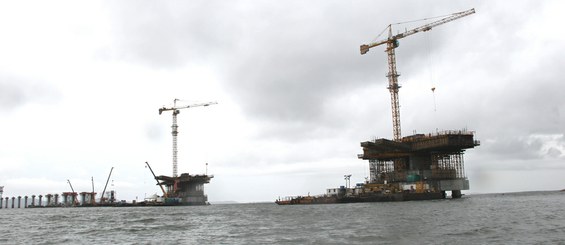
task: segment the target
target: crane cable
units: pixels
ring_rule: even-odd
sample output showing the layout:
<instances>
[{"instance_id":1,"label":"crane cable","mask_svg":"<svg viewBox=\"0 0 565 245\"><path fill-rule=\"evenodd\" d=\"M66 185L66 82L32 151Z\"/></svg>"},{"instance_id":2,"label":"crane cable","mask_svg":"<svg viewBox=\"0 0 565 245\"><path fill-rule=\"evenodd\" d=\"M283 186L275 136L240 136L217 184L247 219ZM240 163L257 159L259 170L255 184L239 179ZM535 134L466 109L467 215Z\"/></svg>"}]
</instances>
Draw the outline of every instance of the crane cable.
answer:
<instances>
[{"instance_id":1,"label":"crane cable","mask_svg":"<svg viewBox=\"0 0 565 245\"><path fill-rule=\"evenodd\" d=\"M434 17L431 17L420 19L413 20L401 22L394 23L389 25L382 30L379 35L374 38L371 42L376 42L387 30L388 29L392 29L392 26L396 26L411 23L425 21L442 18L447 17L452 15L454 14L447 14L445 15L438 16Z\"/></svg>"},{"instance_id":2,"label":"crane cable","mask_svg":"<svg viewBox=\"0 0 565 245\"><path fill-rule=\"evenodd\" d=\"M437 107L435 95L435 90L436 88L434 80L433 67L433 58L431 52L431 46L430 35L431 34L427 33L426 38L427 46L429 61L428 60L429 65L429 69L431 89L433 97L434 107L434 112L437 112ZM379 39L387 30L388 29L392 29L392 26L396 26L411 23L425 21L442 18L447 17L452 15L454 14L446 14L448 15L443 15L434 17L430 17L421 19L407 21L394 23L389 25L381 31L379 35L372 40L372 42L379 40Z\"/></svg>"},{"instance_id":3,"label":"crane cable","mask_svg":"<svg viewBox=\"0 0 565 245\"><path fill-rule=\"evenodd\" d=\"M372 40L370 41L372 42L376 42L385 32L386 30L387 32L387 29L391 28L391 25L387 26L383 31L381 31L379 35Z\"/></svg>"},{"instance_id":4,"label":"crane cable","mask_svg":"<svg viewBox=\"0 0 565 245\"><path fill-rule=\"evenodd\" d=\"M433 122L436 126L436 133L438 130L437 126L438 124L437 115L437 111L435 93L436 85L435 87L433 68L433 58L431 50L431 42L430 33L426 33L426 40L428 48L429 66L430 81L433 100L434 105Z\"/></svg>"},{"instance_id":5,"label":"crane cable","mask_svg":"<svg viewBox=\"0 0 565 245\"><path fill-rule=\"evenodd\" d=\"M436 102L435 93L436 86L434 80L435 82L434 76L433 58L431 50L431 46L430 35L432 34L426 33L426 40L428 52L429 62L429 72L431 89L433 97L434 107L434 112L438 111L437 110Z\"/></svg>"},{"instance_id":6,"label":"crane cable","mask_svg":"<svg viewBox=\"0 0 565 245\"><path fill-rule=\"evenodd\" d=\"M407 21L390 24L393 25L399 25L403 24L412 23L416 22L425 21L429 20L442 18L454 15L455 14L448 14L439 16L434 17L430 17L421 19Z\"/></svg>"}]
</instances>

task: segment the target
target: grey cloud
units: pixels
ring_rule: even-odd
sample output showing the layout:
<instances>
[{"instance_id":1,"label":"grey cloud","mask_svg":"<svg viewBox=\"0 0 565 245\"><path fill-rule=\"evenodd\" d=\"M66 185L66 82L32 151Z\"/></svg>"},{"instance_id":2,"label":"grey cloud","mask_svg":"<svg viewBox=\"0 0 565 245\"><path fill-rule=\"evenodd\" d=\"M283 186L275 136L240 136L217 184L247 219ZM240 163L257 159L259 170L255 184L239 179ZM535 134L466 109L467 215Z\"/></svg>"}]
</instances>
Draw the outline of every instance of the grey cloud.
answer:
<instances>
[{"instance_id":1,"label":"grey cloud","mask_svg":"<svg viewBox=\"0 0 565 245\"><path fill-rule=\"evenodd\" d=\"M553 158L557 158L562 156L563 154L563 152L561 150L554 147L552 147L548 149L546 153L549 156Z\"/></svg>"},{"instance_id":2,"label":"grey cloud","mask_svg":"<svg viewBox=\"0 0 565 245\"><path fill-rule=\"evenodd\" d=\"M51 85L35 81L7 76L0 74L0 111L11 111L28 103L41 102L51 102L57 99L60 95L57 89Z\"/></svg>"},{"instance_id":3,"label":"grey cloud","mask_svg":"<svg viewBox=\"0 0 565 245\"><path fill-rule=\"evenodd\" d=\"M254 32L266 34L255 37L252 43L253 47L238 53L241 58L234 66L229 86L249 117L276 122L287 122L278 127L290 127L303 126L298 131L308 132L332 125L332 121L349 119L339 117L339 112L325 106L331 101L360 87L365 87L386 79L377 79L378 71L375 67L381 67L384 75L386 55L378 58L361 57L359 53L359 45L372 35L377 35L371 31L374 25L360 20L356 17L374 15L373 11L362 10L354 8L331 9L323 5L316 14L295 16L296 12L289 15L275 15L270 18L263 19L264 23ZM279 134L281 138L289 134ZM375 52L378 56L382 52Z\"/></svg>"},{"instance_id":4,"label":"grey cloud","mask_svg":"<svg viewBox=\"0 0 565 245\"><path fill-rule=\"evenodd\" d=\"M25 93L24 89L16 84L6 82L3 78L0 81L0 108L7 110L20 106L25 103L27 99Z\"/></svg>"},{"instance_id":5,"label":"grey cloud","mask_svg":"<svg viewBox=\"0 0 565 245\"><path fill-rule=\"evenodd\" d=\"M523 137L515 136L513 137L500 137L490 141L484 141L482 153L490 155L491 160L523 159L534 159L539 158L539 152L543 145L543 142L536 140L530 141L527 137Z\"/></svg>"},{"instance_id":6,"label":"grey cloud","mask_svg":"<svg viewBox=\"0 0 565 245\"><path fill-rule=\"evenodd\" d=\"M228 12L233 11L234 5L229 2L201 1L179 1L161 2L145 1L146 4L138 4L138 0L130 3L116 2L111 15L117 23L112 29L116 44L112 49L112 58L134 62L140 62L155 67L163 68L180 66L190 62L204 61L212 59L233 47L235 17Z\"/></svg>"},{"instance_id":7,"label":"grey cloud","mask_svg":"<svg viewBox=\"0 0 565 245\"><path fill-rule=\"evenodd\" d=\"M352 126L351 121L369 117L358 112L359 118L347 118L338 116L343 112L325 106L338 98L351 92L369 88L376 84L382 86L382 92L366 98L367 104L379 97L388 97L385 74L387 70L384 47L377 48L364 56L359 55L359 45L368 42L393 20L399 21L398 16L402 13L408 21L411 15L424 17L437 14L421 11L422 6L394 11L385 11L383 5L368 3L362 9L357 6L341 6L333 8L323 5L317 16L305 15L266 19L268 21L258 33L268 33L271 29L277 31L270 35L259 36L253 43L254 49L245 50L235 67L228 85L248 116L262 120L287 123L278 125L284 133L286 128L294 128L298 132L324 131L319 128L336 129ZM410 64L423 59L429 51L422 44L410 45L398 56L403 64ZM436 38L440 46L448 37L448 33L439 33ZM289 134L280 133L279 137L295 140L301 137L290 138ZM422 69L420 64L417 68L408 66L404 68L417 70ZM445 8L442 12L451 12L454 8ZM394 9L398 7L388 5L386 9ZM389 117L390 112L386 111L382 113Z\"/></svg>"},{"instance_id":8,"label":"grey cloud","mask_svg":"<svg viewBox=\"0 0 565 245\"><path fill-rule=\"evenodd\" d=\"M466 2L438 1L431 3L414 3L408 7L402 3L383 3L364 1L353 4L344 4L338 1L293 1L277 4L267 2L239 1L227 3L212 1L173 1L168 3L128 4L118 3L118 10L112 13L119 23L115 27L117 58L158 67L179 66L198 61L214 67L224 78L224 86L248 118L265 122L259 134L295 140L301 137L301 132L324 132L351 125L351 118L339 117L341 112L327 106L341 96L380 84L382 91L369 101L388 96L386 89L386 54L378 48L363 57L359 53L359 45L371 41L388 23L404 21L444 14L476 7L477 14L437 28L430 36L431 43L426 43L426 34L419 34L403 41L397 53L399 70L405 74L401 79L407 79L422 72L431 52L453 54L438 64L456 64L450 71L451 81L455 85L468 82L456 76L473 75L477 79L493 79L477 83L485 92L474 90L456 113L466 113L469 117L444 119L459 121L453 124L466 126L465 120L473 120L478 127L473 129L481 132L489 138L493 138L492 122L495 118L499 125L518 125L511 134L521 130L541 131L547 123L536 124L534 119L525 119L524 115L544 116L544 110L554 111L549 122L553 122L553 129L559 129L563 110L555 91L532 87L534 95L552 99L551 105L544 107L525 91L517 87L504 90L489 90L488 86L498 79L525 79L511 76L511 63L506 56L521 48L524 42L500 43L513 37L528 20L528 11L538 11L541 7L526 1L512 12L505 12L505 8L487 3L471 6ZM390 116L387 105L383 115ZM408 79L400 81L409 87ZM547 87L554 84L548 79ZM273 122L278 129L272 129ZM509 73L505 77L499 73ZM520 108L518 112L511 111Z\"/></svg>"},{"instance_id":9,"label":"grey cloud","mask_svg":"<svg viewBox=\"0 0 565 245\"><path fill-rule=\"evenodd\" d=\"M146 138L152 141L156 141L156 142L160 141L165 137L166 133L164 129L156 122L146 123L145 128Z\"/></svg>"},{"instance_id":10,"label":"grey cloud","mask_svg":"<svg viewBox=\"0 0 565 245\"><path fill-rule=\"evenodd\" d=\"M538 69L534 68L527 72L517 71L514 76L510 75L509 87L499 88L491 93L486 99L486 105L490 106L485 116L492 119L492 124L501 126L496 128L501 132L505 132L517 134L528 134L539 133L548 134L565 132L564 118L560 111L565 110L565 98L562 91L565 91L565 84L560 82L555 82L561 80L565 73L560 66L565 59L556 53L551 56L544 58L538 66L543 67L544 72L540 72Z\"/></svg>"}]
</instances>

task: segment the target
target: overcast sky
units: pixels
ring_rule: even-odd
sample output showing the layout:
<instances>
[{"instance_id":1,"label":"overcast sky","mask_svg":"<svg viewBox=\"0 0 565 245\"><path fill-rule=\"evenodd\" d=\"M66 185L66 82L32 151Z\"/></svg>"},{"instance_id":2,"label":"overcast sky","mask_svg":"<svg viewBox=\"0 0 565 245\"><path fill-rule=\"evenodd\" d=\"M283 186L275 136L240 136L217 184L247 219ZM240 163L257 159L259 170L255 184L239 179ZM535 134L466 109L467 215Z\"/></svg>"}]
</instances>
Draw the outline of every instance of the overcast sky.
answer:
<instances>
[{"instance_id":1,"label":"overcast sky","mask_svg":"<svg viewBox=\"0 0 565 245\"><path fill-rule=\"evenodd\" d=\"M182 110L179 116L179 173L201 174L207 172L215 176L205 188L210 201L272 201L280 196L324 193L325 189L345 185L343 174L352 174L351 183L363 182L369 174L367 161L356 159L361 150L360 143L377 137L392 138L392 123L384 47L377 47L361 57L358 46L375 40L388 24L433 17L475 8L475 14L400 40L400 46L396 51L400 85L401 122L403 136L452 129L474 130L482 145L465 153L465 165L473 193L563 189L565 172L565 32L564 1L214 1L195 1L1 1L0 9L0 186L4 186L4 196L69 192L68 178L77 192L91 191L91 176L94 180L95 191L101 193L110 169L114 167L111 184L120 199L131 201L160 192L144 162L148 161L158 175L172 175L171 113L158 114L158 108L172 105L174 98L182 99L181 104L217 101L217 105ZM395 31L404 31L427 22L393 26Z\"/></svg>"}]
</instances>

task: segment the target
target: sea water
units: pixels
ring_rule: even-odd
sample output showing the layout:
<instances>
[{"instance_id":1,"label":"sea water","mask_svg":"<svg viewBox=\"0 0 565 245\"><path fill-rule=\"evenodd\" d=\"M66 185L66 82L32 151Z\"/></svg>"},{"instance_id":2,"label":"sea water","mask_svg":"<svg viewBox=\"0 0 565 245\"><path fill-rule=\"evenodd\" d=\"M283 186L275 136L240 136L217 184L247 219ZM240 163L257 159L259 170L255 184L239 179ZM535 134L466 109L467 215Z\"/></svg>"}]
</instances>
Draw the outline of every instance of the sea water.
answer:
<instances>
[{"instance_id":1,"label":"sea water","mask_svg":"<svg viewBox=\"0 0 565 245\"><path fill-rule=\"evenodd\" d=\"M273 203L227 204L205 206L153 207L107 207L71 208L0 209L0 244L293 244L565 244L565 192L543 192L467 195L460 199L382 203L367 203L279 206Z\"/></svg>"}]
</instances>

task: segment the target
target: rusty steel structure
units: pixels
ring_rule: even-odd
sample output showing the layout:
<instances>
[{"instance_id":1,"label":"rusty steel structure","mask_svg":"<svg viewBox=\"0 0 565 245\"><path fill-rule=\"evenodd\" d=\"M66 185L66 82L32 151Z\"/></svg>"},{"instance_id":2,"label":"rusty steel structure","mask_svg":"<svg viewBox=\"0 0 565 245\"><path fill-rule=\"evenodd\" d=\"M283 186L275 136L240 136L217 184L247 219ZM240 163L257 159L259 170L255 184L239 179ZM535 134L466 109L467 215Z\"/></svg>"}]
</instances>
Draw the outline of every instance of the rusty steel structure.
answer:
<instances>
[{"instance_id":1,"label":"rusty steel structure","mask_svg":"<svg viewBox=\"0 0 565 245\"><path fill-rule=\"evenodd\" d=\"M464 170L464 151L480 145L479 141L474 139L474 132L463 130L458 131L446 131L433 134L418 134L402 138L401 141L393 141L385 139L377 139L373 141L362 142L363 154L359 154L358 158L369 161L370 177L369 184L404 184L420 183L425 184L428 191L439 192L451 191L454 198L461 197L461 190L469 190L469 182Z\"/></svg>"}]
</instances>

